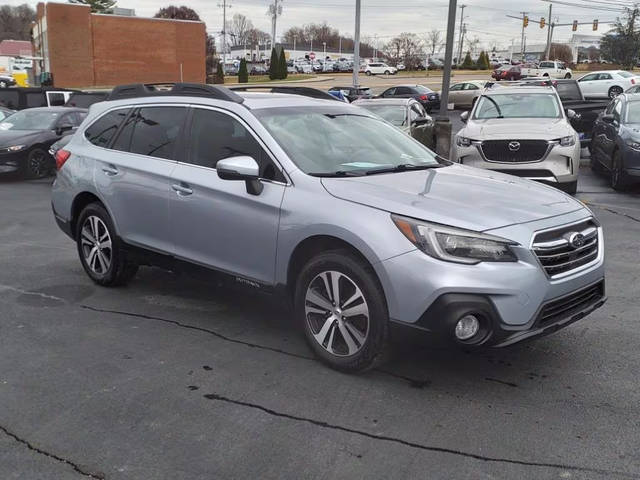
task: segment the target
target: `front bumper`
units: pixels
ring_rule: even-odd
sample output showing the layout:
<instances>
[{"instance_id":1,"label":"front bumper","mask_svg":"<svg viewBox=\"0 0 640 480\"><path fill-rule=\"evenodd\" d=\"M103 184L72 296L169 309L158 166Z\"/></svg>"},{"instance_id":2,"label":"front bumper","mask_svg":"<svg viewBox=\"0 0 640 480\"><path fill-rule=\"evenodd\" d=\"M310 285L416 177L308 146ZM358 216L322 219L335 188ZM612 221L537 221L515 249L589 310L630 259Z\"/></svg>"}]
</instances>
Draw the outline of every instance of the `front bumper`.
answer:
<instances>
[{"instance_id":1,"label":"front bumper","mask_svg":"<svg viewBox=\"0 0 640 480\"><path fill-rule=\"evenodd\" d=\"M11 173L20 171L23 165L24 161L24 152L20 151L22 152L0 154L0 173Z\"/></svg>"},{"instance_id":2,"label":"front bumper","mask_svg":"<svg viewBox=\"0 0 640 480\"><path fill-rule=\"evenodd\" d=\"M576 181L578 176L580 160L580 141L572 146L563 147L559 145L551 145L544 157L539 160L523 162L515 161L503 162L488 160L484 155L480 146L480 142L474 142L471 146L463 147L456 144L455 149L456 161L467 166L496 171L550 184L567 183Z\"/></svg>"},{"instance_id":3,"label":"front bumper","mask_svg":"<svg viewBox=\"0 0 640 480\"><path fill-rule=\"evenodd\" d=\"M393 329L397 331L408 330L424 334L432 339L456 343L453 331L456 322L467 313L475 312L485 320L487 335L475 338L470 344L504 346L532 337L546 334L570 324L604 304L604 245L600 228L600 253L596 261L589 266L558 279L551 279L543 270L529 243L535 232L584 219L587 211L582 209L566 215L520 225L506 227L489 232L518 242L522 246L514 247L519 262L507 263L482 263L475 265L458 264L437 260L417 250L389 259L375 267L384 288ZM558 307L563 299L570 299L589 288L602 285L601 292L590 297L586 303L581 302L551 319L547 308Z\"/></svg>"}]
</instances>

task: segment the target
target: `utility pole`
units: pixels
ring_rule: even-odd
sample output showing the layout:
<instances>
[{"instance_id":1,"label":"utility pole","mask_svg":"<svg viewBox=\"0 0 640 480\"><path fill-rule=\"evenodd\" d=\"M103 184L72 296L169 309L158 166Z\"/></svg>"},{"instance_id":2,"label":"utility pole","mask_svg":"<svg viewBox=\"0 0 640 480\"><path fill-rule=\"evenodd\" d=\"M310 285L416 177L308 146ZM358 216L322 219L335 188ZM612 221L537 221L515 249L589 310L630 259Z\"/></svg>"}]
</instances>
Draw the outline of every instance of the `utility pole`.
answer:
<instances>
[{"instance_id":1,"label":"utility pole","mask_svg":"<svg viewBox=\"0 0 640 480\"><path fill-rule=\"evenodd\" d=\"M223 21L222 36L222 40L223 60L222 65L223 73L226 63L226 52L227 48L226 37L226 9L232 7L227 5L228 0L222 0L222 4L218 4L218 7L221 7L223 10Z\"/></svg>"},{"instance_id":2,"label":"utility pole","mask_svg":"<svg viewBox=\"0 0 640 480\"><path fill-rule=\"evenodd\" d=\"M549 8L548 25L547 39L546 52L545 59L549 61L551 42L552 32L553 28L552 13L552 5L550 2Z\"/></svg>"},{"instance_id":3,"label":"utility pole","mask_svg":"<svg viewBox=\"0 0 640 480\"><path fill-rule=\"evenodd\" d=\"M361 0L355 0L355 20L354 43L354 55L353 78L353 86L357 88L359 86L358 77L359 70L360 64L360 31L361 9ZM450 0L455 3L456 0Z\"/></svg>"},{"instance_id":4,"label":"utility pole","mask_svg":"<svg viewBox=\"0 0 640 480\"><path fill-rule=\"evenodd\" d=\"M521 12L522 14L522 23L521 44L521 60L524 64L525 56L524 38L525 26L525 19L527 15L527 12Z\"/></svg>"},{"instance_id":5,"label":"utility pole","mask_svg":"<svg viewBox=\"0 0 640 480\"><path fill-rule=\"evenodd\" d=\"M460 4L461 13L460 17L459 40L459 50L457 58L457 62L458 66L461 62L461 59L463 47L463 43L464 35L463 30L464 10L467 6L463 4L461 6ZM449 32L447 30L447 36Z\"/></svg>"},{"instance_id":6,"label":"utility pole","mask_svg":"<svg viewBox=\"0 0 640 480\"><path fill-rule=\"evenodd\" d=\"M339 39L339 58L343 57L342 56L342 36L340 36Z\"/></svg>"},{"instance_id":7,"label":"utility pole","mask_svg":"<svg viewBox=\"0 0 640 480\"><path fill-rule=\"evenodd\" d=\"M282 12L282 5L278 3L283 0L274 0L273 4L269 6L269 12L272 18L272 26L271 45L271 49L273 49L276 43L276 30L277 18Z\"/></svg>"},{"instance_id":8,"label":"utility pole","mask_svg":"<svg viewBox=\"0 0 640 480\"><path fill-rule=\"evenodd\" d=\"M293 35L293 50L295 53L296 49L296 40L297 36L295 35Z\"/></svg>"},{"instance_id":9,"label":"utility pole","mask_svg":"<svg viewBox=\"0 0 640 480\"><path fill-rule=\"evenodd\" d=\"M452 124L448 117L449 90L450 86L454 45L455 24L457 7L457 0L449 0L448 18L446 36L446 40L445 57L443 73L442 89L440 95L441 100L440 104L439 115L435 122L436 142L436 151L441 155L448 159L450 153Z\"/></svg>"}]
</instances>

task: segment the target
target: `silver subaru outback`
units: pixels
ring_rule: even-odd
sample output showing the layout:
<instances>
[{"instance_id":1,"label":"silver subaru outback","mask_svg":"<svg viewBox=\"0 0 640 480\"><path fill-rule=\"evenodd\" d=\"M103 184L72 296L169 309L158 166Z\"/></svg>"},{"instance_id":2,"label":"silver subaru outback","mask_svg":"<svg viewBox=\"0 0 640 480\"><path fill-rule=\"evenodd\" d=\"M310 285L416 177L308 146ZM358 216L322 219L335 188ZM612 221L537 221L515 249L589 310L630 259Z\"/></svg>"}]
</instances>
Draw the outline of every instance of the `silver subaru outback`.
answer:
<instances>
[{"instance_id":1,"label":"silver subaru outback","mask_svg":"<svg viewBox=\"0 0 640 480\"><path fill-rule=\"evenodd\" d=\"M519 178L447 162L399 130L357 106L286 94L256 93L237 94L220 87L180 84L163 93L142 85L117 87L106 102L95 104L71 142L56 154L58 173L53 187L52 204L56 222L77 244L79 258L88 276L99 285L114 286L131 280L140 265L156 264L173 268L200 268L253 288L272 292L290 299L295 317L316 355L333 368L357 372L380 363L392 338L404 338L405 331L463 347L503 346L555 331L581 318L605 303L603 228L582 203L553 188Z\"/></svg>"}]
</instances>

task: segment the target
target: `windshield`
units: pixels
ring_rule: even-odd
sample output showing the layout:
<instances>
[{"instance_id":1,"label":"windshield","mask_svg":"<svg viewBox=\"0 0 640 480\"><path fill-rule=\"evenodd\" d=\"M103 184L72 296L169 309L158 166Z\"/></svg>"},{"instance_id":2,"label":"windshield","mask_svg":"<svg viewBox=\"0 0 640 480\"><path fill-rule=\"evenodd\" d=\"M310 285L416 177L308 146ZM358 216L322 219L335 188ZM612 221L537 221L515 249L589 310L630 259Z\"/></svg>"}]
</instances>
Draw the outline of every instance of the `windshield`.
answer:
<instances>
[{"instance_id":1,"label":"windshield","mask_svg":"<svg viewBox=\"0 0 640 480\"><path fill-rule=\"evenodd\" d=\"M541 94L520 93L516 94L497 94L480 97L477 107L474 112L474 119L511 118L561 118L561 108L555 95L551 94Z\"/></svg>"},{"instance_id":2,"label":"windshield","mask_svg":"<svg viewBox=\"0 0 640 480\"><path fill-rule=\"evenodd\" d=\"M4 121L0 123L0 130L46 130L52 128L59 114L54 112L44 111L35 111L23 110L12 115Z\"/></svg>"},{"instance_id":3,"label":"windshield","mask_svg":"<svg viewBox=\"0 0 640 480\"><path fill-rule=\"evenodd\" d=\"M640 124L640 101L636 101L632 102L629 102L627 105L626 119L625 123L630 124Z\"/></svg>"},{"instance_id":4,"label":"windshield","mask_svg":"<svg viewBox=\"0 0 640 480\"><path fill-rule=\"evenodd\" d=\"M289 108L274 108L255 111L256 116L297 166L306 173L320 175L363 175L376 170L394 168L399 166L410 167L440 166L434 153L401 131L385 122L375 118L356 113L353 109L337 109L333 107L316 108L312 110L308 107L293 107Z\"/></svg>"},{"instance_id":5,"label":"windshield","mask_svg":"<svg viewBox=\"0 0 640 480\"><path fill-rule=\"evenodd\" d=\"M395 126L401 127L406 125L406 110L404 106L392 105L369 104L365 104L360 106L374 113Z\"/></svg>"}]
</instances>

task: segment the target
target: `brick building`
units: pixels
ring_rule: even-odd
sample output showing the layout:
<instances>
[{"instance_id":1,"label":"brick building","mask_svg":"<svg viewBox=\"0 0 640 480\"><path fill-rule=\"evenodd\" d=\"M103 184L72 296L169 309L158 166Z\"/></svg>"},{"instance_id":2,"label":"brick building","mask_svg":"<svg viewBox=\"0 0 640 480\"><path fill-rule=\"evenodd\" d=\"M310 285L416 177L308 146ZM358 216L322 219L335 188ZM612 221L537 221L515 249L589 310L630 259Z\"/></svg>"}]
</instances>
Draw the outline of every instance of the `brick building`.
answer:
<instances>
[{"instance_id":1,"label":"brick building","mask_svg":"<svg viewBox=\"0 0 640 480\"><path fill-rule=\"evenodd\" d=\"M129 83L178 82L205 82L205 46L206 32L204 22L145 18L130 16L93 14L86 5L64 3L39 3L37 7L37 18L33 28L33 55L43 58L36 67L36 73L51 72L56 87L76 87L109 86Z\"/></svg>"}]
</instances>

